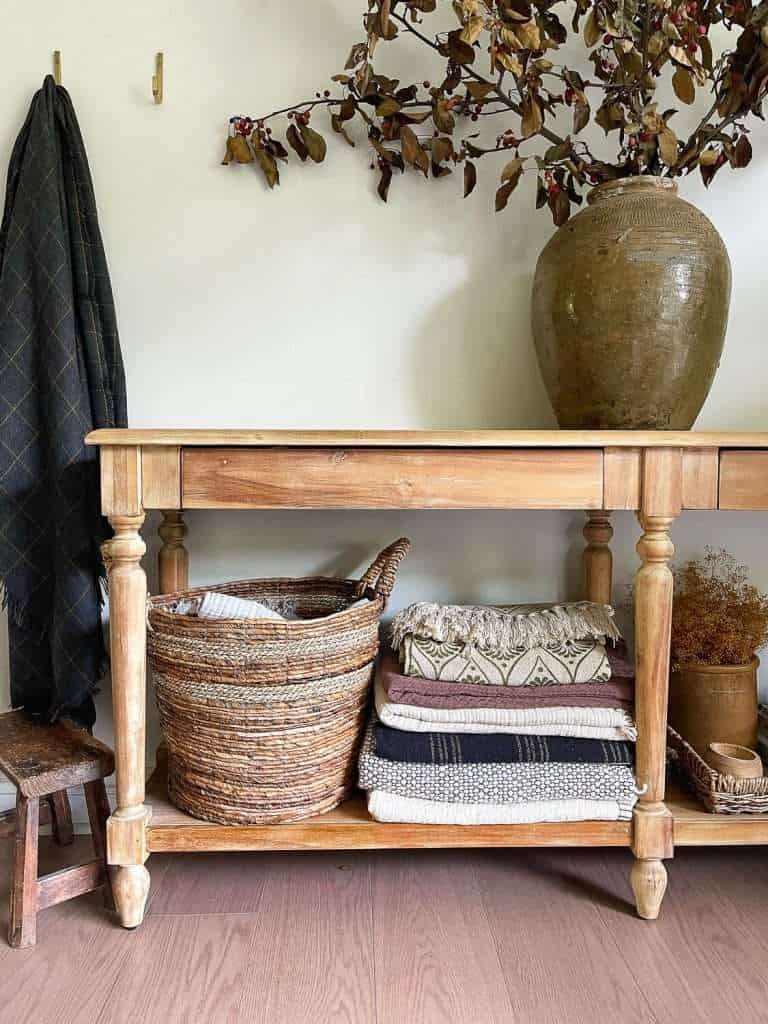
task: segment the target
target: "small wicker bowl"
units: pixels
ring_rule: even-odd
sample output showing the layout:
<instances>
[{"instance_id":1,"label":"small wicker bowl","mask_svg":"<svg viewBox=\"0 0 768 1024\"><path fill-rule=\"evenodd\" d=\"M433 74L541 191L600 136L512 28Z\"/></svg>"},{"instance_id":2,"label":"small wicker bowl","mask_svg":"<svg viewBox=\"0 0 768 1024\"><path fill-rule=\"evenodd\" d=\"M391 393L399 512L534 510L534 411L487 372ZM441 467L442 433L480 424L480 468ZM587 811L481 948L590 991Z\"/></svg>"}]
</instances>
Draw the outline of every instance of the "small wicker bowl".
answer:
<instances>
[{"instance_id":1,"label":"small wicker bowl","mask_svg":"<svg viewBox=\"0 0 768 1024\"><path fill-rule=\"evenodd\" d=\"M712 769L722 775L746 779L761 778L764 774L762 761L759 755L753 750L747 747L735 744L714 742L709 744L704 760Z\"/></svg>"}]
</instances>

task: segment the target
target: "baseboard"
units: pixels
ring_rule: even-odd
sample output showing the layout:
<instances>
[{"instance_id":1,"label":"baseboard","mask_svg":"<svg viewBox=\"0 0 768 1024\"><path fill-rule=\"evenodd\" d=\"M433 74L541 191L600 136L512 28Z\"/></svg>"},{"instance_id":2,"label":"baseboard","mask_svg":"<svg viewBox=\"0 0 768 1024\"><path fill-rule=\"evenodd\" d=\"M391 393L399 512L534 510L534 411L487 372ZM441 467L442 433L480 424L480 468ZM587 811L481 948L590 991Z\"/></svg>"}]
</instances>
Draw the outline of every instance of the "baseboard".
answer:
<instances>
[{"instance_id":1,"label":"baseboard","mask_svg":"<svg viewBox=\"0 0 768 1024\"><path fill-rule=\"evenodd\" d=\"M69 798L71 807L74 830L77 834L86 834L90 832L86 802L82 786L78 786L69 790ZM14 808L16 801L16 788L9 782L2 780L0 784L0 813ZM116 790L115 777L113 776L105 781L106 790L111 806L114 807L116 800ZM147 768L147 777L148 779L154 770L154 765Z\"/></svg>"}]
</instances>

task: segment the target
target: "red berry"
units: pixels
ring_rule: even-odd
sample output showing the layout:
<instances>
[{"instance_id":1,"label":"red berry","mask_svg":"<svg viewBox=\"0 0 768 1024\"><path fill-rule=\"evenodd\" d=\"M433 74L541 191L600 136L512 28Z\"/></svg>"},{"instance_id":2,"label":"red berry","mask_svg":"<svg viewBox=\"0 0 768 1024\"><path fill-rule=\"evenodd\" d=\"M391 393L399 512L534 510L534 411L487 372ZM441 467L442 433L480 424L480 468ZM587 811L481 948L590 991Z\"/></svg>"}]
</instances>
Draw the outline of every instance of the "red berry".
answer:
<instances>
[{"instance_id":1,"label":"red berry","mask_svg":"<svg viewBox=\"0 0 768 1024\"><path fill-rule=\"evenodd\" d=\"M554 196L558 195L561 190L559 185L555 182L552 182L548 187L549 194Z\"/></svg>"},{"instance_id":2,"label":"red berry","mask_svg":"<svg viewBox=\"0 0 768 1024\"><path fill-rule=\"evenodd\" d=\"M423 88L428 89L431 87L431 83L428 79L422 82Z\"/></svg>"},{"instance_id":3,"label":"red berry","mask_svg":"<svg viewBox=\"0 0 768 1024\"><path fill-rule=\"evenodd\" d=\"M479 115L477 114L472 114L471 116L471 120L474 122L478 121L479 119Z\"/></svg>"},{"instance_id":4,"label":"red berry","mask_svg":"<svg viewBox=\"0 0 768 1024\"><path fill-rule=\"evenodd\" d=\"M641 142L645 142L649 141L650 137L650 133L646 130L642 130L639 134L639 138Z\"/></svg>"},{"instance_id":5,"label":"red berry","mask_svg":"<svg viewBox=\"0 0 768 1024\"><path fill-rule=\"evenodd\" d=\"M704 24L699 24L696 29L698 36L705 36L707 33L707 28Z\"/></svg>"},{"instance_id":6,"label":"red berry","mask_svg":"<svg viewBox=\"0 0 768 1024\"><path fill-rule=\"evenodd\" d=\"M608 46L611 42L611 37L609 34L605 34L603 38L603 44Z\"/></svg>"},{"instance_id":7,"label":"red berry","mask_svg":"<svg viewBox=\"0 0 768 1024\"><path fill-rule=\"evenodd\" d=\"M698 44L695 40L688 43L687 49L692 53L696 53L698 48Z\"/></svg>"},{"instance_id":8,"label":"red berry","mask_svg":"<svg viewBox=\"0 0 768 1024\"><path fill-rule=\"evenodd\" d=\"M681 18L680 14L675 11L670 15L670 19L672 23L676 25L680 24Z\"/></svg>"},{"instance_id":9,"label":"red berry","mask_svg":"<svg viewBox=\"0 0 768 1024\"><path fill-rule=\"evenodd\" d=\"M325 98L327 98L331 96L330 90L326 89L323 94Z\"/></svg>"}]
</instances>

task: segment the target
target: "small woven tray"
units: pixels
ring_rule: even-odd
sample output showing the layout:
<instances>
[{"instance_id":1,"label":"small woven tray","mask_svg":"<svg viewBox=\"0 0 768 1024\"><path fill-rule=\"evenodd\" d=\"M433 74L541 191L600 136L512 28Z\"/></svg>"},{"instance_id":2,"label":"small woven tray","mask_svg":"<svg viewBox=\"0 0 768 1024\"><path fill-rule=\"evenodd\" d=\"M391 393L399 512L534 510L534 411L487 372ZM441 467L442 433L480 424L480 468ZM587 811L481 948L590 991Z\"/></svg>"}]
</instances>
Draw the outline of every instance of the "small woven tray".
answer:
<instances>
[{"instance_id":1,"label":"small woven tray","mask_svg":"<svg viewBox=\"0 0 768 1024\"><path fill-rule=\"evenodd\" d=\"M768 812L768 777L752 779L738 779L732 776L722 775L713 770L693 748L672 728L668 726L668 746L673 753L672 764L684 783L704 805L710 813L725 814L756 814Z\"/></svg>"}]
</instances>

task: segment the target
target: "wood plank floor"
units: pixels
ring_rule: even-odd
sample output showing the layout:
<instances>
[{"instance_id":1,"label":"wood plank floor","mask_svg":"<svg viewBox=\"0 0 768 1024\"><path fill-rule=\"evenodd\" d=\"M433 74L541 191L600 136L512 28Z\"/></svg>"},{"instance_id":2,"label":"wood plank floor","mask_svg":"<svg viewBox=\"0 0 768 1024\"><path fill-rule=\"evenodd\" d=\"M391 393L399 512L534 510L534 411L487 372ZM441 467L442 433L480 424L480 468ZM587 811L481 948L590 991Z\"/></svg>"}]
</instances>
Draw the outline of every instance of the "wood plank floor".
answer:
<instances>
[{"instance_id":1,"label":"wood plank floor","mask_svg":"<svg viewBox=\"0 0 768 1024\"><path fill-rule=\"evenodd\" d=\"M768 873L764 848L682 849L670 866L670 885L660 921L643 923L633 915L627 879L631 856L624 850L479 850L181 855L155 855L150 862L153 885L148 917L140 930L125 933L102 909L97 895L87 896L40 914L37 949L16 951L0 942L0 1020L23 1024L211 1024L239 1022L274 1024L498 1024L583 1024L651 1022L657 1024L749 1024L768 1021ZM86 851L88 840L79 836L73 851L60 851L43 839L42 854L46 871ZM3 843L0 858L3 934L6 927L8 844Z\"/></svg>"}]
</instances>

